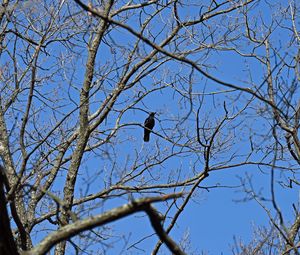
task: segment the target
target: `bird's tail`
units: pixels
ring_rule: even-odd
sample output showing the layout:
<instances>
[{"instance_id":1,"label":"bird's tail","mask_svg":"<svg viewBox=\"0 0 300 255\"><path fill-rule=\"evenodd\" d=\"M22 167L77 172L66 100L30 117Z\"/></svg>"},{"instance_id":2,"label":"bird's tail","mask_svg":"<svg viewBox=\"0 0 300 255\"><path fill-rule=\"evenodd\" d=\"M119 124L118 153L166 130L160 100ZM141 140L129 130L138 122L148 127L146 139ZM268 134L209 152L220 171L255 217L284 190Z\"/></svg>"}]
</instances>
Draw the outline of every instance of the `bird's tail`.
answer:
<instances>
[{"instance_id":1,"label":"bird's tail","mask_svg":"<svg viewBox=\"0 0 300 255\"><path fill-rule=\"evenodd\" d=\"M149 142L150 136L150 132L147 130L145 130L144 135L144 140L145 142Z\"/></svg>"}]
</instances>

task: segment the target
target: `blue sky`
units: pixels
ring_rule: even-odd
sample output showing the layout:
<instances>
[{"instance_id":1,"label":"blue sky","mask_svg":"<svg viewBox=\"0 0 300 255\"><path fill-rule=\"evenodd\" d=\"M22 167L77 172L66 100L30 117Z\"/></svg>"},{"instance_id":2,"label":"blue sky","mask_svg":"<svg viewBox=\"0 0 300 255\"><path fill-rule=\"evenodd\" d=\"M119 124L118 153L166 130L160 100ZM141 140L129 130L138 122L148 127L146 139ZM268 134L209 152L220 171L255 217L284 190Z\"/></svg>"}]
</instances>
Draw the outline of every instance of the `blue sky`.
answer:
<instances>
[{"instance_id":1,"label":"blue sky","mask_svg":"<svg viewBox=\"0 0 300 255\"><path fill-rule=\"evenodd\" d=\"M214 172L200 185L206 187L218 185L227 187L212 188L208 190L200 189L196 196L184 210L171 234L178 242L187 231L191 241L191 249L199 252L203 250L211 254L230 254L235 237L247 243L255 237L254 230L256 226L269 226L267 214L255 201L240 202L246 197L241 188L235 188L240 184L240 179L247 175L252 177L254 188L261 191L265 198L270 199L270 168L262 166L262 171L255 166L251 165ZM164 129L171 135L176 117L188 114L190 106L188 102L179 101L179 96L173 93L172 89L167 88L162 91L150 94L140 103L136 105L137 109L128 111L122 119L122 123L142 123L148 115L138 109L158 112L157 123L154 130L159 133ZM212 74L226 82L232 82L241 86L249 86L245 83L250 69L252 82L258 86L262 84L265 76L264 70L259 62L250 58L244 58L231 51L218 52L212 51L208 56L203 58L203 64L217 65L218 68L210 70ZM233 151L237 151L241 155L246 155L249 151L250 144L249 139L250 130L258 135L258 142L268 144L272 138L263 135L269 135L269 131L272 121L264 116L257 117L254 106L259 103L255 99L246 112L249 117L238 119L228 125L236 125L239 138L231 145ZM237 96L240 92L204 96L194 101L203 104L200 112L206 118L199 121L204 125L208 119L213 126L225 114L221 104L226 103L230 114L234 114L245 106L251 97L245 94L241 94L238 101L231 101L230 98ZM130 138L117 150L116 155L121 158L120 165L124 162L134 160L134 153L139 153L145 158L157 150L155 143L166 148L171 144L152 134L150 143L145 148L141 140L142 128L133 125L120 131L117 138L126 136ZM169 172L181 167L182 176L190 176L193 170L202 171L201 155L196 156L189 154L182 158L176 158L168 161L161 166L154 167L151 171L157 175L166 176ZM131 234L128 244L129 246L153 232L147 218L141 214L137 214L114 224L118 228L127 229ZM284 189L276 182L276 193L280 207L286 212L287 220L292 220L293 214L290 202L298 200L298 191ZM202 93L218 92L228 89L204 78L196 72L193 77L193 92ZM171 62L164 66L169 70L164 80L171 83L178 72L182 74L189 72L189 68L177 62ZM155 79L161 76L165 70L164 67L153 74L143 79L141 84L147 88L153 88L162 84L154 85ZM152 249L156 241L156 237L151 237L136 245L141 249L148 251ZM195 103L192 113L184 124L184 129L195 130L195 111L198 105ZM263 4L253 11L253 15L259 13L264 13L264 19L270 22L270 10ZM225 140L228 134L234 139L236 134L226 125L222 133ZM217 164L229 155L225 152L211 162ZM121 30L119 35L115 35L116 40L123 41L126 32ZM262 157L264 152L253 154L252 160L258 160ZM132 248L128 250L128 254L139 254L137 249ZM127 100L132 92L128 91L120 98ZM276 39L281 40L279 35L274 34L271 40L276 43ZM111 206L122 204L122 200L117 202L113 200ZM257 52L263 55L265 50L258 48ZM248 53L246 45L238 45ZM266 201L267 208L272 208L270 202ZM275 174L281 177L280 169ZM182 88L187 90L187 85L183 84ZM146 50L152 50L147 45ZM264 85L261 91L266 91ZM159 208L164 208L160 205L155 206ZM130 40L126 43L130 45Z\"/></svg>"},{"instance_id":2,"label":"blue sky","mask_svg":"<svg viewBox=\"0 0 300 255\"><path fill-rule=\"evenodd\" d=\"M195 176L204 169L203 149L196 141L196 112L200 106L199 126L205 131L201 132L201 141L210 136L225 115L224 102L229 116L234 118L226 120L215 141L210 163L211 168L220 168L229 164L237 164L246 160L258 162L270 163L274 155L272 149L275 143L271 132L274 125L272 113L262 102L248 94L233 90L208 79L186 64L169 59L162 54L158 54L158 61L151 64L144 70L139 70L129 78L128 84L143 73L164 61L156 70L146 75L132 87L121 94L107 118L97 129L88 144L103 140L115 125L119 116L121 127L109 143L85 155L79 171L75 194L77 199L89 194L98 192L117 182L138 165L137 172L145 165L167 158L161 163L148 168L133 181L128 181L123 185L155 185L184 180ZM190 252L209 254L230 254L235 237L247 243L255 238L254 230L256 226L269 227L269 221L265 210L244 191L251 186L263 199L262 203L274 214L274 210L270 202L271 170L269 166L249 164L210 172L210 176L200 183L200 187L180 216L170 235L178 242L186 235L191 242ZM266 67L256 59L242 56L233 51L237 49L246 54L254 53L260 56L266 55L263 44L259 46L245 38L242 13L233 12L227 15L215 18L192 31L183 29L179 34L187 39L177 45L172 43L165 48L171 51L176 47L181 50L194 49L187 56L214 77L241 87L259 87L262 98L267 95L267 87L265 83ZM37 96L33 100L35 106L42 111L36 116L41 134L48 131L50 122L53 126L68 113L74 111L64 123L63 128L69 131L76 129L78 122L78 102L85 71L87 35L93 25L88 26L79 18L77 27L72 28L79 34L72 38L72 48L59 43L53 43L48 48L48 54L41 53L40 62L46 64L38 72L38 77L47 76L49 70L56 74L41 81L37 90L46 94L44 101ZM96 61L90 109L91 114L98 109L107 96L115 89L123 74L128 55L137 39L119 26L108 33L100 46ZM147 217L141 212L106 226L114 226L116 232L109 230L104 234L111 235L103 247L113 246L106 254L116 254L125 250L127 254L149 254L157 241L156 235L143 239L154 232ZM293 175L292 171L275 168L275 194L278 205L283 211L287 226L294 216L292 203L298 204L298 189L283 187ZM281 61L275 50L291 62L297 49L290 46L290 32L273 24L275 30L269 38L273 47L271 60L272 68ZM272 19L280 20L280 13L262 1L250 11L249 20L260 38L269 30L263 27L262 20L269 26ZM119 196L88 203L96 214L126 203L132 199L161 193L128 193L119 191ZM162 41L171 28L169 16L172 12L171 8L150 22L152 34L145 30L145 36L155 36L155 44ZM151 111L157 112L154 131L160 135L152 134L150 143L144 144L142 123ZM69 161L61 169L51 191L61 197ZM153 9L149 7L140 13L128 18L127 24L139 30L139 21L144 20ZM180 17L190 19L199 17L199 6L186 6L179 11ZM153 50L150 46L140 43L140 48L131 64L131 68ZM20 122L27 92L25 89L15 106L20 108L20 112L9 112ZM38 232L34 239L37 244L54 227L46 224L36 228ZM297 168L290 156L286 155L276 162L283 167ZM290 83L294 77L284 67L279 71L280 65L274 72ZM161 189L165 193L183 191L188 193L189 186L172 189ZM79 206L74 209L82 218L92 214ZM199 50L201 43L207 45L215 43L216 49ZM27 68L21 56L26 50L17 55L20 69ZM55 148L60 141L54 138L44 148ZM177 209L173 206L166 221L166 228ZM163 213L166 209L166 203L154 204ZM295 105L299 97L298 91L291 100L291 104ZM278 130L279 141L284 142L284 132ZM185 147L171 144L170 140L179 144L190 143ZM65 155L70 156L75 148L75 143ZM279 91L280 86L276 84L279 100L284 91ZM203 36L214 30L213 38ZM48 96L59 100L54 102L47 101ZM21 153L16 151L13 159L17 160ZM9 63L10 59L4 52L3 59ZM235 45L229 38L239 37ZM57 132L62 141L68 137ZM28 35L40 37L30 30ZM50 106L56 106L58 111L53 112ZM15 48L22 47L22 43L18 41ZM90 247L98 250L100 246L96 244ZM8 50L13 51L13 45L9 43ZM42 147L33 155L38 157ZM65 19L68 14L67 10L63 9ZM288 19L282 23L291 26ZM119 229L125 236L116 234ZM165 248L160 254L168 254ZM28 129L34 126L29 121ZM80 28L87 28L86 34ZM228 41L222 41L225 34ZM259 149L251 151L251 146ZM183 202L179 198L178 207ZM34 165L34 159L28 163ZM9 128L14 123L8 122ZM241 181L246 181L243 188ZM131 247L137 242L136 248ZM26 79L24 87L28 86ZM287 3L278 1L282 5Z\"/></svg>"}]
</instances>

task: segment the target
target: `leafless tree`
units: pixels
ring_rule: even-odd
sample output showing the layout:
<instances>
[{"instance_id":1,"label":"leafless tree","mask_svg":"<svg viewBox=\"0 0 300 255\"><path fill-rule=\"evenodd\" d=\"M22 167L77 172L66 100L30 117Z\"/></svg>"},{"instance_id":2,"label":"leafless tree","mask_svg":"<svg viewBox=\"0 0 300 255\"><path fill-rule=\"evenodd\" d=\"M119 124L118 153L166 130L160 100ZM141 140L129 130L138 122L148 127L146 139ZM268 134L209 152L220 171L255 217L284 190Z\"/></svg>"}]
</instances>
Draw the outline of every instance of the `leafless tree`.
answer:
<instances>
[{"instance_id":1,"label":"leafless tree","mask_svg":"<svg viewBox=\"0 0 300 255\"><path fill-rule=\"evenodd\" d=\"M283 193L287 196L298 189L300 182L298 175L300 159L299 121L300 115L299 87L300 73L300 42L299 21L300 9L298 1L233 0L213 1L152 0L148 1L99 0L93 1L70 0L50 1L42 0L20 1L2 0L0 11L0 83L0 149L1 161L0 188L0 254L113 254L116 248L124 254L157 254L167 249L174 254L192 254L193 246L183 232L181 241L172 237L172 231L188 205L192 205L200 191L215 188L221 192L223 183L221 178L215 186L205 186L204 180L209 180L211 175L238 170L240 183L236 189L242 192L244 201L256 201L269 218L269 227L258 226L250 243L235 239L232 254L299 254L300 241L299 237L300 219L298 199L281 207ZM137 213L147 217L153 232L146 236L142 230L136 243L127 243L128 230L116 228L120 219ZM143 143L144 120L150 112L157 112L150 143ZM258 176L267 176L264 192L247 170ZM142 251L143 242L155 234L156 238L152 248ZM135 224L143 224L146 219L134 220ZM287 216L291 212L295 215L294 220ZM233 182L227 187L235 187Z\"/></svg>"}]
</instances>

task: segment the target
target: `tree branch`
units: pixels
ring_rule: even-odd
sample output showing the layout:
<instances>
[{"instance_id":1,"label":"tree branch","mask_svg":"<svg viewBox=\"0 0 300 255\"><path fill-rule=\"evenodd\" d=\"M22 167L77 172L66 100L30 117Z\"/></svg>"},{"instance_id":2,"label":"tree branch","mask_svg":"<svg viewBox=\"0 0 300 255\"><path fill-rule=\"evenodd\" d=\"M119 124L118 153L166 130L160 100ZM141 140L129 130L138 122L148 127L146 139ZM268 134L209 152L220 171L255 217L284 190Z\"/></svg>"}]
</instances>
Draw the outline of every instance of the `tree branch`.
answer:
<instances>
[{"instance_id":1,"label":"tree branch","mask_svg":"<svg viewBox=\"0 0 300 255\"><path fill-rule=\"evenodd\" d=\"M91 217L81 220L75 222L62 227L56 231L50 234L35 247L32 250L23 252L22 255L35 255L44 254L48 252L54 245L60 242L68 239L84 231L89 230L96 227L101 226L120 219L127 216L140 211L144 211L148 213L147 211L151 203L166 201L167 200L181 197L184 194L180 193L176 193L167 195L154 197L142 198L119 207L113 209L102 214ZM170 238L164 235L164 239L161 240L168 242L168 245L175 247ZM177 254L185 254L183 253L174 253ZM151 213L151 217L155 217ZM158 233L159 236L162 233Z\"/></svg>"}]
</instances>

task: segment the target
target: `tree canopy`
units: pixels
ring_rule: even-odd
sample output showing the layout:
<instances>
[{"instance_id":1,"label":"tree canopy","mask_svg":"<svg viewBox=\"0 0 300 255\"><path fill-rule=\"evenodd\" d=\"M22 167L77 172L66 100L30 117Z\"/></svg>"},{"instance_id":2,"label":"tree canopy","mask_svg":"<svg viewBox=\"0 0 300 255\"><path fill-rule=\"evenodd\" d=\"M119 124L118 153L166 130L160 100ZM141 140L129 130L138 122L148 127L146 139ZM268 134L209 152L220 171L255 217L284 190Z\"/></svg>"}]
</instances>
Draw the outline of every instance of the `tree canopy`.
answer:
<instances>
[{"instance_id":1,"label":"tree canopy","mask_svg":"<svg viewBox=\"0 0 300 255\"><path fill-rule=\"evenodd\" d=\"M299 184L300 143L298 130L300 115L299 87L300 75L300 7L298 1L236 0L214 1L151 0L147 1L99 0L92 1L2 0L0 11L0 154L1 158L0 191L0 254L7 254L125 254L209 254L209 249L196 242L189 230L180 228L181 223L206 233L207 221L217 234L227 228L226 223L218 224L213 213L205 209L205 201L200 200L213 189L215 208L231 207L227 200L239 200L237 206L247 203L256 204L265 216L263 223L256 222L251 241L239 239L235 232L223 239L232 244L231 254L299 254L300 243ZM149 143L143 141L145 119L154 111L155 124ZM236 215L222 215L226 212L218 209L217 215L231 222L235 220ZM121 220L126 217L131 223L123 224ZM204 233L199 239L205 243L206 238ZM241 214L250 214L254 212L244 210ZM204 205L199 212L198 202ZM237 198L231 191L238 192Z\"/></svg>"}]
</instances>

